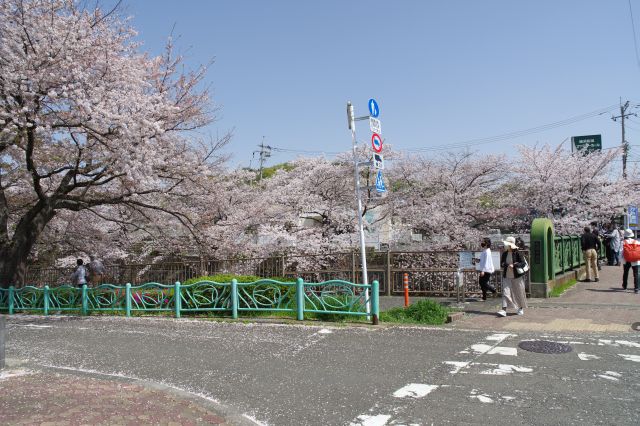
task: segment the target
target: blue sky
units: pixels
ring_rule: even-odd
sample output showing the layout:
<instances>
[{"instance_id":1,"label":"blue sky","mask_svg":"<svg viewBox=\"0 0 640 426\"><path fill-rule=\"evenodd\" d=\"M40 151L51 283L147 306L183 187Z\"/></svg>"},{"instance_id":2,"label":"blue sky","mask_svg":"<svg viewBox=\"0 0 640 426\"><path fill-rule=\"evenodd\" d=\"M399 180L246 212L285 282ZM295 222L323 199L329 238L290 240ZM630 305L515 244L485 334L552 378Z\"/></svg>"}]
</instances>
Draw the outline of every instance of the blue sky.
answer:
<instances>
[{"instance_id":1,"label":"blue sky","mask_svg":"<svg viewBox=\"0 0 640 426\"><path fill-rule=\"evenodd\" d=\"M265 144L285 150L338 152L350 150L351 142L346 120L346 101L353 101L357 115L366 115L367 99L374 97L380 105L383 137L398 150L407 151L463 142L537 127L619 104L620 99L640 103L640 64L636 55L628 0L534 0L362 1L156 0L125 0L121 13L131 17L147 52L159 54L173 27L177 46L186 56L190 67L216 59L207 77L214 90L214 101L222 108L217 122L206 130L213 135L234 129L234 138L226 149L232 156L231 165L247 166L264 135ZM602 134L604 148L620 145L620 124L612 121L608 112L573 124L494 143L471 146L472 150L512 154L517 144L558 143L574 135ZM627 140L640 152L640 118L634 118L627 130ZM297 152L273 152L269 165L295 158ZM631 0L638 37L640 29L640 0ZM371 136L364 122L358 125L358 139L365 143ZM425 156L437 155L438 151L426 151Z\"/></svg>"}]
</instances>

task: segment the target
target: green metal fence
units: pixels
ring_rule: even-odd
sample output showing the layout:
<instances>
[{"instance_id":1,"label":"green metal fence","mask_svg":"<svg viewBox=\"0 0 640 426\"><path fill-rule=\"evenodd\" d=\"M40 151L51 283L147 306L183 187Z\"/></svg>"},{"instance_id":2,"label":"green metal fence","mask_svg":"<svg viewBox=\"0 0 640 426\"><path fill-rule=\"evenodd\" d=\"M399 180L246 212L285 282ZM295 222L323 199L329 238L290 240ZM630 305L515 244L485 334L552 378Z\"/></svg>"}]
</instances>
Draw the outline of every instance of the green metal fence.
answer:
<instances>
[{"instance_id":1,"label":"green metal fence","mask_svg":"<svg viewBox=\"0 0 640 426\"><path fill-rule=\"evenodd\" d=\"M584 264L584 257L582 249L581 251L580 235L574 235L570 236L554 236L554 274L557 275L577 268ZM598 253L598 258L602 259L606 257L606 248L603 242Z\"/></svg>"},{"instance_id":2,"label":"green metal fence","mask_svg":"<svg viewBox=\"0 0 640 426\"><path fill-rule=\"evenodd\" d=\"M201 313L216 312L227 313L233 318L238 318L242 312L285 312L295 316L299 320L303 320L306 313L333 315L370 316L375 325L379 320L379 284L377 280L368 285L360 284L339 280L311 283L300 278L295 282L283 282L265 279L249 283L238 283L235 279L228 283L204 281L183 285L179 282L169 285L153 282L135 286L128 284L121 286L106 284L95 287L85 285L80 288L67 285L56 287L45 286L41 288L30 286L19 288L0 289L0 310L12 314L18 311L37 312L45 315L72 311L87 315L96 312L130 315L137 312L143 313L162 312L170 313L179 318L184 313ZM367 304L371 310L367 314Z\"/></svg>"}]
</instances>

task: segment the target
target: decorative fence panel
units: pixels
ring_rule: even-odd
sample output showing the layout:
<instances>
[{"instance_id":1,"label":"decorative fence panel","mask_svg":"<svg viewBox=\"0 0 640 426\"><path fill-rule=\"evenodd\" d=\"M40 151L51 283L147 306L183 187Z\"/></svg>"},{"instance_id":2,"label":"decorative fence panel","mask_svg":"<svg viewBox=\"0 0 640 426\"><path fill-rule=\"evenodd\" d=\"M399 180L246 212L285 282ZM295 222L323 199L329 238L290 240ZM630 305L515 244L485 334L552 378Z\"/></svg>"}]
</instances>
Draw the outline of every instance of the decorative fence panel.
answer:
<instances>
[{"instance_id":1,"label":"decorative fence panel","mask_svg":"<svg viewBox=\"0 0 640 426\"><path fill-rule=\"evenodd\" d=\"M198 260L161 264L107 265L101 283L122 284L128 282L135 286L147 282L163 283L182 282L196 278L218 274L251 275L267 279L272 277L301 278L308 282L324 282L334 280L353 282L363 282L360 255L357 251L316 255L292 255L263 258L210 260ZM455 280L460 251L440 250L436 251L406 252L396 251L374 252L367 253L367 282L378 281L381 294L393 295L403 293L402 282L404 272L410 276L409 290L411 294L425 296L454 296L458 291ZM26 283L40 287L47 284L53 287L69 281L72 268L49 268L39 269L31 266L28 271ZM217 293L205 296L199 291L197 298L204 300L209 297L213 300L208 305L213 310L223 310L223 306L229 306L228 298L231 292L230 285L210 284L210 291ZM476 270L462 270L466 294L481 294ZM496 288L501 289L501 276L497 272L491 279ZM192 309L200 309L199 303L191 300ZM526 280L527 290L529 279L527 275ZM90 283L92 287L100 283ZM162 309L170 309L170 305Z\"/></svg>"},{"instance_id":2,"label":"decorative fence panel","mask_svg":"<svg viewBox=\"0 0 640 426\"><path fill-rule=\"evenodd\" d=\"M90 289L86 284L80 288L66 285L52 288L48 286L41 288L30 286L19 288L0 289L0 310L12 314L18 311L41 312L45 314L73 311L86 315L96 312L130 315L134 313L172 313L178 318L183 313L199 313L216 312L227 313L235 319L243 312L282 312L294 314L298 320L303 320L305 313L336 315L364 316L371 317L374 324L378 323L379 311L379 282L374 280L371 285L357 284L340 280L333 280L322 282L304 282L302 278L294 282L283 282L267 279L246 283L238 283L235 279L228 283L202 281L183 286L178 282L171 286L153 282L135 286L128 284L121 286L106 284Z\"/></svg>"}]
</instances>

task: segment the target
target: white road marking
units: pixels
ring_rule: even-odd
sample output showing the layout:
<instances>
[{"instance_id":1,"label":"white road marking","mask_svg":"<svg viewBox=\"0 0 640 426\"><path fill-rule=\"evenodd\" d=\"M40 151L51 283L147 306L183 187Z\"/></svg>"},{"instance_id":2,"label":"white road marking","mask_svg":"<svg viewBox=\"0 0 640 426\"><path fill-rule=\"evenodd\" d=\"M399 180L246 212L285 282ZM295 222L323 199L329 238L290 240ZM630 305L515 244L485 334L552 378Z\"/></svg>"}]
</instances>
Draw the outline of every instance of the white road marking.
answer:
<instances>
[{"instance_id":1,"label":"white road marking","mask_svg":"<svg viewBox=\"0 0 640 426\"><path fill-rule=\"evenodd\" d=\"M472 350L477 354L483 354L488 352L492 347L491 345L483 344L475 344L471 346L471 350Z\"/></svg>"},{"instance_id":2,"label":"white road marking","mask_svg":"<svg viewBox=\"0 0 640 426\"><path fill-rule=\"evenodd\" d=\"M533 368L506 364L477 364L482 365L497 366L497 368L481 371L480 374L489 375L506 375L511 374L515 372L522 373L529 373L533 372Z\"/></svg>"},{"instance_id":3,"label":"white road marking","mask_svg":"<svg viewBox=\"0 0 640 426\"><path fill-rule=\"evenodd\" d=\"M583 361L592 360L596 360L601 358L599 356L583 353L578 353L578 356L580 360L585 360Z\"/></svg>"},{"instance_id":4,"label":"white road marking","mask_svg":"<svg viewBox=\"0 0 640 426\"><path fill-rule=\"evenodd\" d=\"M6 370L0 371L0 380L9 378L22 376L32 374L32 371L25 369L16 369L14 370Z\"/></svg>"},{"instance_id":5,"label":"white road marking","mask_svg":"<svg viewBox=\"0 0 640 426\"><path fill-rule=\"evenodd\" d=\"M474 344L469 348L476 354L495 354L511 356L517 356L517 349L511 347L493 346L485 344ZM469 353L468 351L464 351L460 353Z\"/></svg>"},{"instance_id":6,"label":"white road marking","mask_svg":"<svg viewBox=\"0 0 640 426\"><path fill-rule=\"evenodd\" d=\"M329 334L333 333L333 331L329 329L324 328L320 330L316 333L321 334Z\"/></svg>"},{"instance_id":7,"label":"white road marking","mask_svg":"<svg viewBox=\"0 0 640 426\"><path fill-rule=\"evenodd\" d=\"M607 379L613 381L619 381L619 379L617 378L606 375L596 375L596 377L601 377L599 378Z\"/></svg>"},{"instance_id":8,"label":"white road marking","mask_svg":"<svg viewBox=\"0 0 640 426\"><path fill-rule=\"evenodd\" d=\"M37 328L53 328L53 326L49 325L45 325L27 324L16 324L14 325L18 327Z\"/></svg>"},{"instance_id":9,"label":"white road marking","mask_svg":"<svg viewBox=\"0 0 640 426\"><path fill-rule=\"evenodd\" d=\"M376 415L372 416L366 415L361 415L357 419L361 422L357 423L350 423L350 426L384 426L391 417L390 415Z\"/></svg>"},{"instance_id":10,"label":"white road marking","mask_svg":"<svg viewBox=\"0 0 640 426\"><path fill-rule=\"evenodd\" d=\"M494 334L487 337L486 340L495 341L501 342L509 337L514 337L518 336L514 334L502 333L496 333L498 334Z\"/></svg>"},{"instance_id":11,"label":"white road marking","mask_svg":"<svg viewBox=\"0 0 640 426\"><path fill-rule=\"evenodd\" d=\"M449 365L453 365L454 369L449 372L452 374L456 374L462 369L466 367L471 364L471 361L464 362L454 361L445 361L444 363Z\"/></svg>"},{"instance_id":12,"label":"white road marking","mask_svg":"<svg viewBox=\"0 0 640 426\"><path fill-rule=\"evenodd\" d=\"M640 355L622 354L617 354L620 356L624 359L628 361L639 362L640 362Z\"/></svg>"},{"instance_id":13,"label":"white road marking","mask_svg":"<svg viewBox=\"0 0 640 426\"><path fill-rule=\"evenodd\" d=\"M399 398L409 397L414 398L421 398L427 395L431 392L439 387L438 385L431 385L423 384L411 383L398 390L393 393L393 396Z\"/></svg>"},{"instance_id":14,"label":"white road marking","mask_svg":"<svg viewBox=\"0 0 640 426\"><path fill-rule=\"evenodd\" d=\"M479 395L475 396L472 396L472 398L477 398L480 402L485 403L492 403L494 402L493 399L486 395Z\"/></svg>"},{"instance_id":15,"label":"white road marking","mask_svg":"<svg viewBox=\"0 0 640 426\"><path fill-rule=\"evenodd\" d=\"M622 346L640 348L640 343L622 340L616 340L616 343Z\"/></svg>"},{"instance_id":16,"label":"white road marking","mask_svg":"<svg viewBox=\"0 0 640 426\"><path fill-rule=\"evenodd\" d=\"M497 346L492 349L487 353L490 354L496 354L510 356L517 356L517 348L513 347L503 347Z\"/></svg>"}]
</instances>

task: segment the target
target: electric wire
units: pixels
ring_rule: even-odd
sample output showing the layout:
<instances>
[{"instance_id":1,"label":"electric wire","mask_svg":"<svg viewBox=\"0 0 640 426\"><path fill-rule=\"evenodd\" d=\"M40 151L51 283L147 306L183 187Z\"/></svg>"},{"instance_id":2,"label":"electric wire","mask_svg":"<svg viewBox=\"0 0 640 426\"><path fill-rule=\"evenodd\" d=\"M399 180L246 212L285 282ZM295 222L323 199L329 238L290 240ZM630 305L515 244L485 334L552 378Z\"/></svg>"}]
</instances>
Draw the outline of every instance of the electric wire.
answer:
<instances>
[{"instance_id":1,"label":"electric wire","mask_svg":"<svg viewBox=\"0 0 640 426\"><path fill-rule=\"evenodd\" d=\"M604 108L556 122L518 131L482 138L472 139L465 141L421 148L413 148L405 149L406 152L421 152L436 151L460 148L465 148L473 146L497 142L521 137L572 124L610 112L616 109L618 105L613 105Z\"/></svg>"},{"instance_id":2,"label":"electric wire","mask_svg":"<svg viewBox=\"0 0 640 426\"><path fill-rule=\"evenodd\" d=\"M611 112L618 108L618 105L612 105L603 108L555 122L535 127L493 136L489 137L472 139L464 141L446 144L438 145L431 147L402 149L405 152L420 152L439 151L443 150L465 148L473 146L497 142L521 137L568 125ZM272 151L285 154L327 155L332 156L338 155L346 152L349 150L340 151L305 150L286 148L271 146ZM639 106L640 104L635 104L632 106Z\"/></svg>"},{"instance_id":3,"label":"electric wire","mask_svg":"<svg viewBox=\"0 0 640 426\"><path fill-rule=\"evenodd\" d=\"M633 14L631 2L631 0L628 0L629 9L632 28L633 34L633 39L635 51L635 54L638 67L640 70L640 55L638 49L637 39Z\"/></svg>"}]
</instances>

